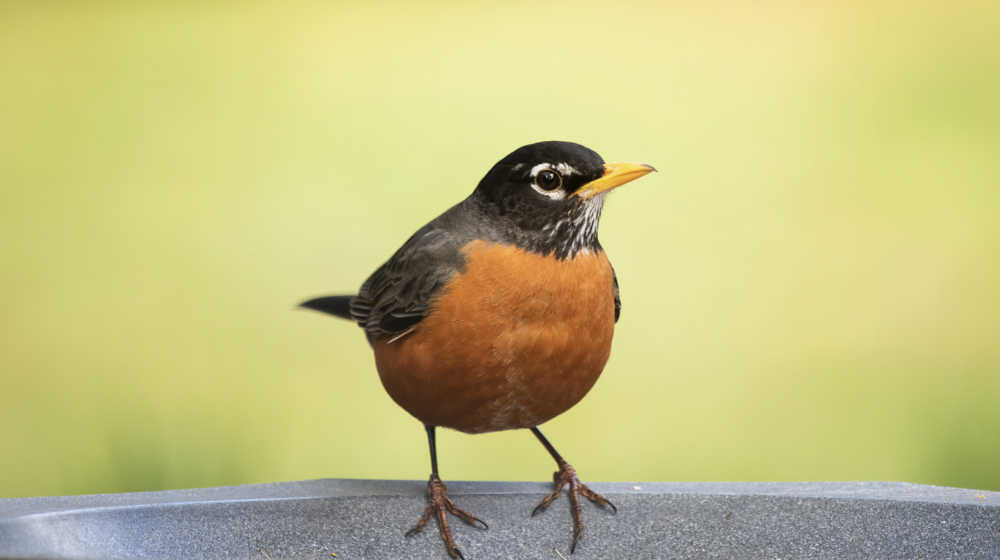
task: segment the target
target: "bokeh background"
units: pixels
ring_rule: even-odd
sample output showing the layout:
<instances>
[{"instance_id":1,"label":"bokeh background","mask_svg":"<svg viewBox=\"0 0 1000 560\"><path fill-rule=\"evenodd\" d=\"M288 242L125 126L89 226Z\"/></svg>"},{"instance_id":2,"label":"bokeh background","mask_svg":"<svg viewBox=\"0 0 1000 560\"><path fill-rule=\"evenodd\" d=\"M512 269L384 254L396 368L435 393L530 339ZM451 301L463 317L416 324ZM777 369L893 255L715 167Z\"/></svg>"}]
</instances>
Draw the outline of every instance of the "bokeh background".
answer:
<instances>
[{"instance_id":1,"label":"bokeh background","mask_svg":"<svg viewBox=\"0 0 1000 560\"><path fill-rule=\"evenodd\" d=\"M976 1L708 2L286 2L3 2L0 6L0 497L132 491L334 477L425 479L429 469L423 428L383 394L363 334L351 324L293 308L306 297L351 292L416 229L467 194L494 162L522 144L549 139L580 141L610 160L645 161L661 170L614 193L606 207L600 236L618 272L624 308L610 364L588 399L544 428L586 481L897 480L1000 491L1000 2ZM527 431L471 436L445 431L439 445L444 479L549 480L554 464Z\"/></svg>"}]
</instances>

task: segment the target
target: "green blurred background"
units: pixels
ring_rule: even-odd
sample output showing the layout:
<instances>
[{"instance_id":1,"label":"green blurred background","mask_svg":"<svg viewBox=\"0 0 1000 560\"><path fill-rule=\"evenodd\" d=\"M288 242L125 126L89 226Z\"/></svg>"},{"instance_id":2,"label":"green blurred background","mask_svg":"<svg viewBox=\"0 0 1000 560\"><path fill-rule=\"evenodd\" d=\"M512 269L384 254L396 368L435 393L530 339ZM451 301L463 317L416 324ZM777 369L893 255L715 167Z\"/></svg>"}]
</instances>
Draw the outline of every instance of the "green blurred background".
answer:
<instances>
[{"instance_id":1,"label":"green blurred background","mask_svg":"<svg viewBox=\"0 0 1000 560\"><path fill-rule=\"evenodd\" d=\"M550 439L587 480L894 480L1000 490L1000 2L983 1L713 2L259 3L3 2L0 16L0 497L132 491L334 477L425 479L429 469L423 428L383 394L364 336L351 324L292 308L310 295L352 292L414 230L466 195L494 162L522 144L551 139L578 141L612 160L649 162L661 171L616 192L606 206L600 237L618 272L624 308L610 364L589 398L545 427ZM471 436L445 431L439 445L444 479L549 480L554 464L527 431Z\"/></svg>"}]
</instances>

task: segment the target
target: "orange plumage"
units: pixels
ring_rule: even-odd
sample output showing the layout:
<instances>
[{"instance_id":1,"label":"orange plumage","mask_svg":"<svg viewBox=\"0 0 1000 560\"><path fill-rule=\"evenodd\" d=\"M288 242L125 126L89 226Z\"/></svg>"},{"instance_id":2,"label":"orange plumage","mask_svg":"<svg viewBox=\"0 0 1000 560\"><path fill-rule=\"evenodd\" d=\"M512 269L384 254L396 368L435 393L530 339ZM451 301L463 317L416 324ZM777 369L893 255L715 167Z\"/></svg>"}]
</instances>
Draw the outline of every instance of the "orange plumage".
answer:
<instances>
[{"instance_id":1,"label":"orange plumage","mask_svg":"<svg viewBox=\"0 0 1000 560\"><path fill-rule=\"evenodd\" d=\"M426 425L442 426L470 433L536 427L579 403L596 382L609 357L615 324L612 268L603 251L580 253L565 262L512 247L474 241L464 248L467 272L457 273L431 305L431 310L414 331L390 343L390 336L374 340L375 360L383 386L395 402Z\"/></svg>"}]
</instances>

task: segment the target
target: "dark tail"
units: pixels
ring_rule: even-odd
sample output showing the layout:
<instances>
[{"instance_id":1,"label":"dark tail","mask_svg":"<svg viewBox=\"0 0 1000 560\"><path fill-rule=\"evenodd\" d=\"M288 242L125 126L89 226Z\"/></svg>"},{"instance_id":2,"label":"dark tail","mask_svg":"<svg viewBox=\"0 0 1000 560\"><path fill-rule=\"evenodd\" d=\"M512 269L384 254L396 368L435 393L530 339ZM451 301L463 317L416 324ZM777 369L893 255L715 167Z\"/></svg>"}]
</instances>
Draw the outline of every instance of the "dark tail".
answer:
<instances>
[{"instance_id":1,"label":"dark tail","mask_svg":"<svg viewBox=\"0 0 1000 560\"><path fill-rule=\"evenodd\" d=\"M353 320L350 311L350 302L356 296L344 295L339 296L329 296L312 299L304 302L299 305L301 307L332 315L344 319Z\"/></svg>"}]
</instances>

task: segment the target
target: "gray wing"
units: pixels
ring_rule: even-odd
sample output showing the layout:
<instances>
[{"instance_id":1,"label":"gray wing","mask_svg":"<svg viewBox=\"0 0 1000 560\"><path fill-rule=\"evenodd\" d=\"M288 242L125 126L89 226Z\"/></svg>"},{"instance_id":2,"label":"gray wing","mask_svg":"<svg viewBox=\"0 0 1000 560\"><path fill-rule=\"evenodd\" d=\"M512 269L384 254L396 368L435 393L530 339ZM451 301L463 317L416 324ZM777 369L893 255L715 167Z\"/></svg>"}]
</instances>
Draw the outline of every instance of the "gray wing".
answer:
<instances>
[{"instance_id":1,"label":"gray wing","mask_svg":"<svg viewBox=\"0 0 1000 560\"><path fill-rule=\"evenodd\" d=\"M358 295L351 300L350 311L352 317L366 332L370 337L396 334L406 332L422 320L434 298L456 273L464 269L465 263L461 250L464 243L453 233L435 227L433 222L417 232L384 264L363 284Z\"/></svg>"},{"instance_id":2,"label":"gray wing","mask_svg":"<svg viewBox=\"0 0 1000 560\"><path fill-rule=\"evenodd\" d=\"M614 306L615 310L615 323L617 323L620 316L621 306L620 295L618 283L616 275L612 266L613 280Z\"/></svg>"}]
</instances>

